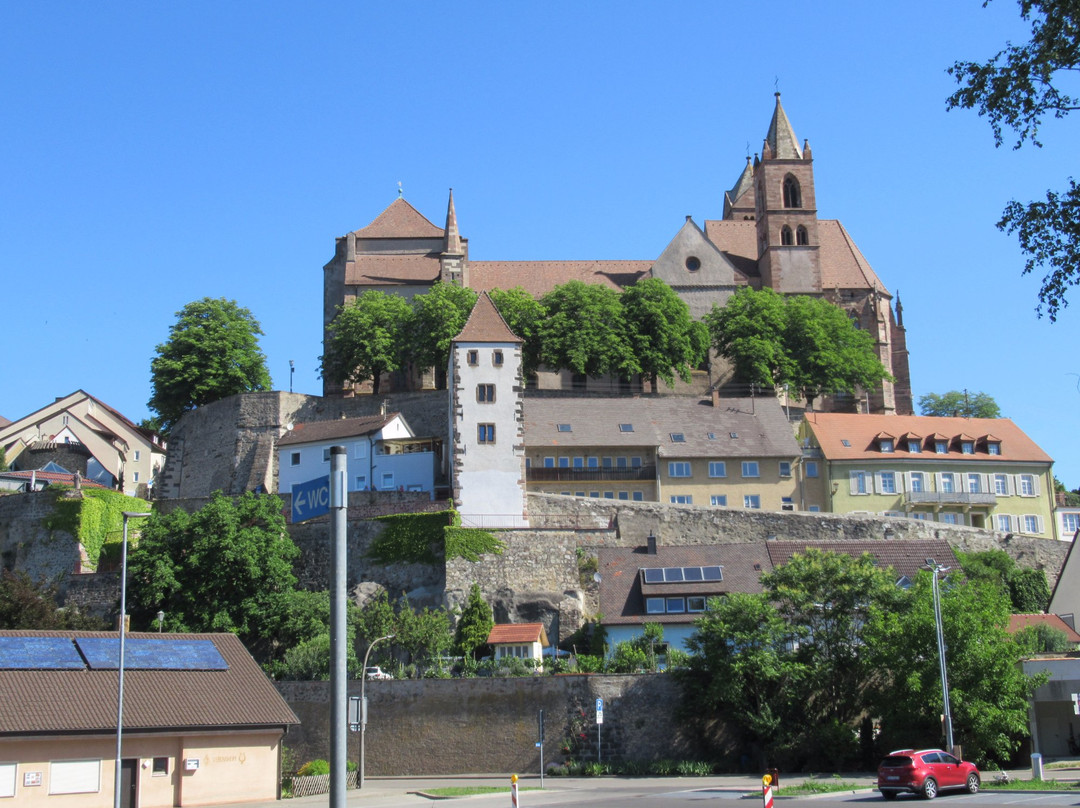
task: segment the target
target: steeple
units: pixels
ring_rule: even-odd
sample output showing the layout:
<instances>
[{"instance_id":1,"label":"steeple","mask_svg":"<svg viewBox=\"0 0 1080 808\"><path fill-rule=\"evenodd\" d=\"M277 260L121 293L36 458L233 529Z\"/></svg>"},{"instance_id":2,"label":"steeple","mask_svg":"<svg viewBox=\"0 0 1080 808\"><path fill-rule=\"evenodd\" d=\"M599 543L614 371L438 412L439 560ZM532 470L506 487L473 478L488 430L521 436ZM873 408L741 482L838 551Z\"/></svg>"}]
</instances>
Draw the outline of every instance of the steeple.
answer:
<instances>
[{"instance_id":1,"label":"steeple","mask_svg":"<svg viewBox=\"0 0 1080 808\"><path fill-rule=\"evenodd\" d=\"M752 158L748 155L746 159L746 164L733 188L725 193L723 219L753 219L755 208Z\"/></svg>"},{"instance_id":2,"label":"steeple","mask_svg":"<svg viewBox=\"0 0 1080 808\"><path fill-rule=\"evenodd\" d=\"M803 159L803 154L798 144L798 140L782 106L780 100L780 92L775 92L776 101L775 108L766 139L773 159Z\"/></svg>"},{"instance_id":3,"label":"steeple","mask_svg":"<svg viewBox=\"0 0 1080 808\"><path fill-rule=\"evenodd\" d=\"M459 234L452 188L450 188L445 228L443 232L443 250L439 257L440 261L440 280L445 283L452 283L465 286L469 285L467 254L464 241Z\"/></svg>"},{"instance_id":4,"label":"steeple","mask_svg":"<svg viewBox=\"0 0 1080 808\"><path fill-rule=\"evenodd\" d=\"M447 209L445 233L445 247L444 252L449 254L462 255L461 244L457 222L452 187L449 193L448 209Z\"/></svg>"}]
</instances>

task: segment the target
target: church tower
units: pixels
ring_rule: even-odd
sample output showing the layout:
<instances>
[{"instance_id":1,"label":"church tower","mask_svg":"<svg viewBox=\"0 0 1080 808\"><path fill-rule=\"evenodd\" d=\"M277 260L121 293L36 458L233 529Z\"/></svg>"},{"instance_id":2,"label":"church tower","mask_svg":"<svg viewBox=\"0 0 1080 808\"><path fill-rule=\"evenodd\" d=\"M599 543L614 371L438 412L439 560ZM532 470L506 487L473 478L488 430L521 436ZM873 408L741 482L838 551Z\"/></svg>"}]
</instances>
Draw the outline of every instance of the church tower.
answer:
<instances>
[{"instance_id":1,"label":"church tower","mask_svg":"<svg viewBox=\"0 0 1080 808\"><path fill-rule=\"evenodd\" d=\"M807 141L801 148L780 102L780 93L776 92L776 107L760 156L754 166L755 213L758 254L758 265L763 285L781 293L796 294L815 294L821 292L820 244L811 151Z\"/></svg>"},{"instance_id":2,"label":"church tower","mask_svg":"<svg viewBox=\"0 0 1080 808\"><path fill-rule=\"evenodd\" d=\"M443 249L439 256L440 274L439 279L444 283L453 283L460 286L469 287L467 252L459 233L452 188L449 193Z\"/></svg>"}]
</instances>

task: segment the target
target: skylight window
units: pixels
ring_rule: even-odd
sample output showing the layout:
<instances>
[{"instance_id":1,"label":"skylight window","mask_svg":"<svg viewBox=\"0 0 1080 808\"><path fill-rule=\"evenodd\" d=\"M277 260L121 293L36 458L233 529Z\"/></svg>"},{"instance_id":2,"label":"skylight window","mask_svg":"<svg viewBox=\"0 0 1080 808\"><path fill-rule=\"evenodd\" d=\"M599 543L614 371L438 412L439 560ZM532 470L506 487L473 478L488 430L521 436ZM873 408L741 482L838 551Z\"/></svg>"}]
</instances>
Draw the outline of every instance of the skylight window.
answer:
<instances>
[{"instance_id":1,"label":"skylight window","mask_svg":"<svg viewBox=\"0 0 1080 808\"><path fill-rule=\"evenodd\" d=\"M717 440L716 439L716 434L712 432L708 432L707 435L707 439L711 441Z\"/></svg>"},{"instance_id":2,"label":"skylight window","mask_svg":"<svg viewBox=\"0 0 1080 808\"><path fill-rule=\"evenodd\" d=\"M634 427L632 423L622 423L618 425L619 431L625 433L629 433L634 432Z\"/></svg>"},{"instance_id":3,"label":"skylight window","mask_svg":"<svg viewBox=\"0 0 1080 808\"><path fill-rule=\"evenodd\" d=\"M672 443L681 443L685 442L685 437L684 433L671 433L670 436Z\"/></svg>"},{"instance_id":4,"label":"skylight window","mask_svg":"<svg viewBox=\"0 0 1080 808\"><path fill-rule=\"evenodd\" d=\"M851 444L849 440L847 439L842 439L841 441L843 447L850 448Z\"/></svg>"},{"instance_id":5,"label":"skylight window","mask_svg":"<svg viewBox=\"0 0 1080 808\"><path fill-rule=\"evenodd\" d=\"M732 439L737 439L738 437L738 433L733 431L729 433L729 437Z\"/></svg>"},{"instance_id":6,"label":"skylight window","mask_svg":"<svg viewBox=\"0 0 1080 808\"><path fill-rule=\"evenodd\" d=\"M571 424L567 423L558 423L557 426L557 432L572 432Z\"/></svg>"}]
</instances>

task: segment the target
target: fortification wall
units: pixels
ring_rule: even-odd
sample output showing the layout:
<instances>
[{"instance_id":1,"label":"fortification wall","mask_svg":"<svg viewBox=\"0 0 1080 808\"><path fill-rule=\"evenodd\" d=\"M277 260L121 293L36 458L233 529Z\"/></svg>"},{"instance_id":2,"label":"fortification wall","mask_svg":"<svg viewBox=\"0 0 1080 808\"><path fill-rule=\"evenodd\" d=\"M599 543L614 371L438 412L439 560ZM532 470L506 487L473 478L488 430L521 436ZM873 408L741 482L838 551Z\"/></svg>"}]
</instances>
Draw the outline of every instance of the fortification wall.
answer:
<instances>
[{"instance_id":1,"label":"fortification wall","mask_svg":"<svg viewBox=\"0 0 1080 808\"><path fill-rule=\"evenodd\" d=\"M33 578L51 580L70 575L80 567L80 545L71 534L61 530L49 530L45 521L53 514L56 491L46 491L23 493L0 496L0 568L25 572Z\"/></svg>"}]
</instances>

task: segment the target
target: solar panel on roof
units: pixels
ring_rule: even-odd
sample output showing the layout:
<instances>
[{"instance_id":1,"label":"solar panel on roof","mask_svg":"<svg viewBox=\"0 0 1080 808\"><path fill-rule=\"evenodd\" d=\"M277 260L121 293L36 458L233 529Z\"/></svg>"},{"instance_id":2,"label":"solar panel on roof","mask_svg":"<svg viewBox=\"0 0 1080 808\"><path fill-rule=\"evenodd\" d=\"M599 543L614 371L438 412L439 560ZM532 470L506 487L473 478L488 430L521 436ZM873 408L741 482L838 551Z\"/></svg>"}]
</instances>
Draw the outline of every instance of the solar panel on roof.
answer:
<instances>
[{"instance_id":1,"label":"solar panel on roof","mask_svg":"<svg viewBox=\"0 0 1080 808\"><path fill-rule=\"evenodd\" d=\"M139 639L130 638L125 641L124 670L227 670L228 665L212 641L204 640ZM92 669L118 669L119 645L118 638L77 638L76 642Z\"/></svg>"},{"instance_id":2,"label":"solar panel on roof","mask_svg":"<svg viewBox=\"0 0 1080 808\"><path fill-rule=\"evenodd\" d=\"M28 670L39 669L62 670L80 670L87 667L69 637L0 637L0 669L17 669Z\"/></svg>"}]
</instances>

